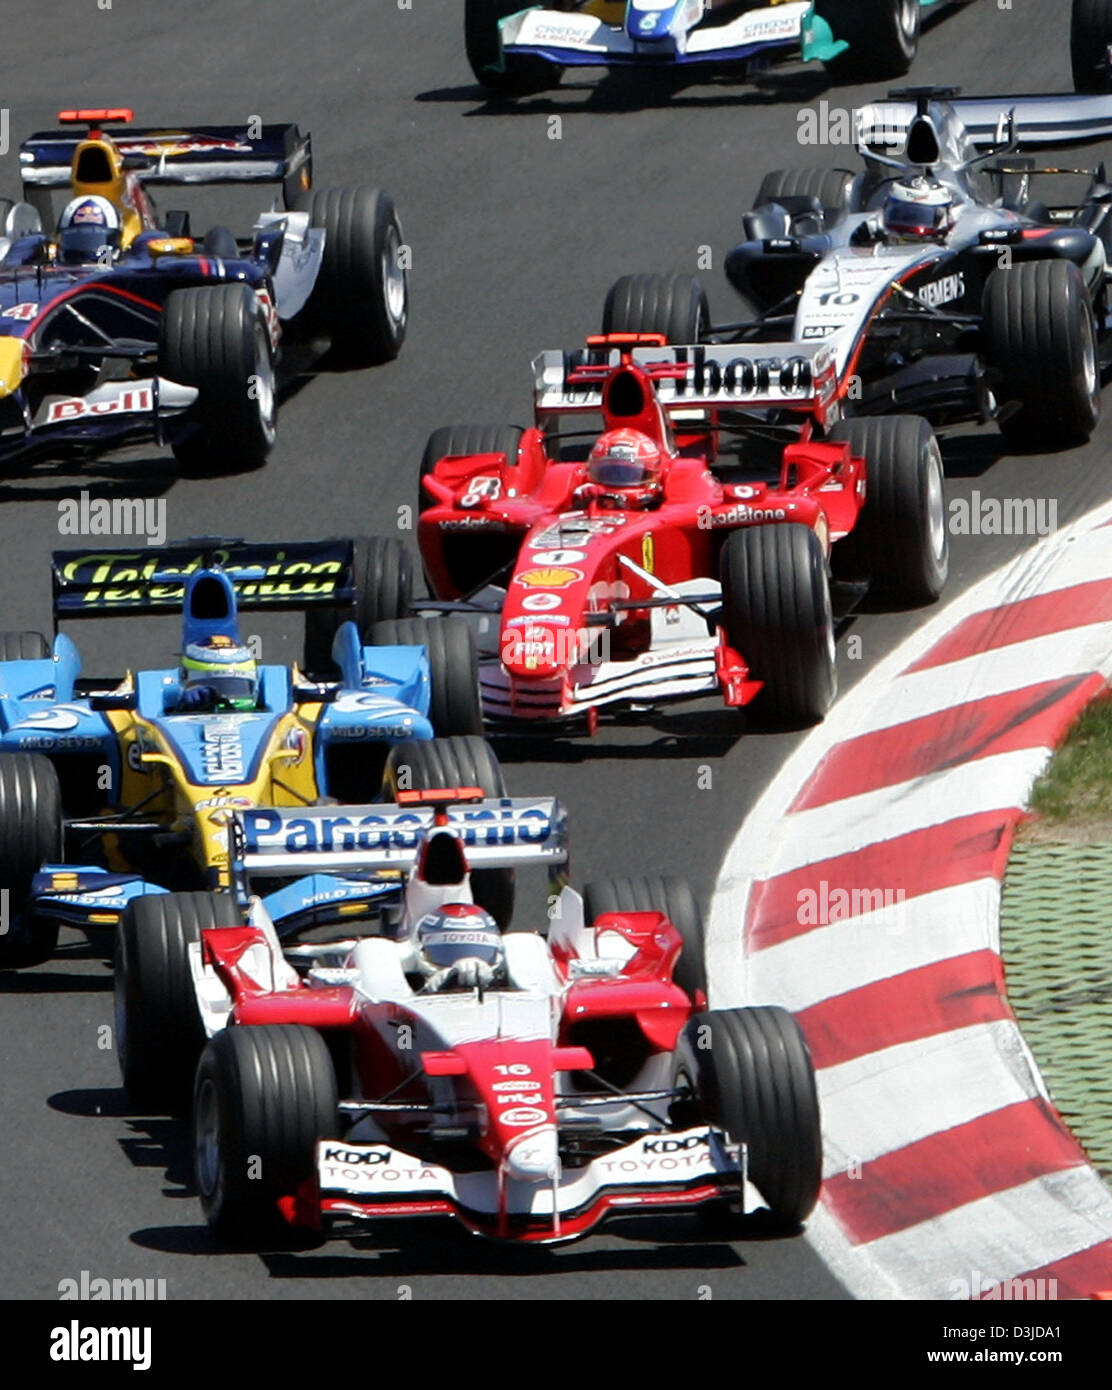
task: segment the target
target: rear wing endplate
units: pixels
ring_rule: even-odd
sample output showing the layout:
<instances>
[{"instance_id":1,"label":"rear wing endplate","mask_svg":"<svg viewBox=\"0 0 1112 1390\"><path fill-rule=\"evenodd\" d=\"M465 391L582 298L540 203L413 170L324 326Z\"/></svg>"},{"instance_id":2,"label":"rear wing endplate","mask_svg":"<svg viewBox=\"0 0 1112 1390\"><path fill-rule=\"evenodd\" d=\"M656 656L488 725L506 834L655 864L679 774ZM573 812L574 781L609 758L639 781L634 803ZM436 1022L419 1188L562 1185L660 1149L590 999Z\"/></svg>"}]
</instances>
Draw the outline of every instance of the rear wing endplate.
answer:
<instances>
[{"instance_id":1,"label":"rear wing endplate","mask_svg":"<svg viewBox=\"0 0 1112 1390\"><path fill-rule=\"evenodd\" d=\"M323 605L340 608L354 603L354 542L349 539L271 544L202 537L149 550L143 547L58 551L51 554L54 623L61 619L180 612L187 576L202 568L222 567L233 581L239 610L302 609Z\"/></svg>"},{"instance_id":2,"label":"rear wing endplate","mask_svg":"<svg viewBox=\"0 0 1112 1390\"><path fill-rule=\"evenodd\" d=\"M144 183L166 185L272 182L283 185L285 206L292 206L299 192L311 187L312 171L311 137L295 124L265 124L254 128L227 126L195 126L188 129L136 128L110 132L113 142L123 156L140 156L148 159L149 167L139 173ZM68 187L74 153L86 134L70 128L35 132L20 145L21 176L25 190Z\"/></svg>"},{"instance_id":3,"label":"rear wing endplate","mask_svg":"<svg viewBox=\"0 0 1112 1390\"><path fill-rule=\"evenodd\" d=\"M436 807L404 808L388 804L287 809L257 808L236 812L231 824L232 866L239 873L259 877L411 868L416 862L422 842L438 823ZM531 864L554 866L568 861L567 816L563 804L553 798L499 798L439 810L448 827L458 833L470 868L519 867Z\"/></svg>"}]
</instances>

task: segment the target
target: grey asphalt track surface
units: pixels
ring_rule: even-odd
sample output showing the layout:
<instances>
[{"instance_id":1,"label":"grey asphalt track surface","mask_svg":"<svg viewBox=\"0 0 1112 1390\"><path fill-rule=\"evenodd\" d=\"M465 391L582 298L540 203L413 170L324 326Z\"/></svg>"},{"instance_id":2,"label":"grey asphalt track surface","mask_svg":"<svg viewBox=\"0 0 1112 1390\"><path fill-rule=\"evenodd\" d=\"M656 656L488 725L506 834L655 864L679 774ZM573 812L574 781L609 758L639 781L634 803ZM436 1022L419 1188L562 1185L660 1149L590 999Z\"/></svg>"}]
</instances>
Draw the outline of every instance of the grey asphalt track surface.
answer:
<instances>
[{"instance_id":1,"label":"grey asphalt track surface","mask_svg":"<svg viewBox=\"0 0 1112 1390\"><path fill-rule=\"evenodd\" d=\"M400 506L414 502L417 464L429 430L452 421L525 421L531 356L543 347L571 347L597 326L606 286L627 270L695 270L700 246L713 247L715 267L703 274L719 319L736 313L720 267L764 170L782 165L845 162L851 152L801 148L795 138L801 102L860 105L867 91L796 82L696 85L658 106L632 110L595 74L512 109L489 107L469 79L456 0L316 0L189 0L187 5L53 0L46 48L38 6L7 3L0 54L0 103L9 110L10 148L0 162L0 193L16 192L18 141L65 105L132 104L142 124L294 119L313 132L317 186L372 181L394 193L413 252L411 331L401 361L382 369L301 379L282 407L277 451L261 472L197 482L180 479L169 456L136 449L81 472L0 475L0 627L49 627L48 553L59 541L57 501L89 486L96 495L165 498L170 535L245 534L258 539L393 531ZM443 1232L386 1230L381 1246L337 1243L316 1252L220 1253L209 1239L190 1181L186 1134L179 1124L126 1112L113 1053L98 1049L98 1028L111 1022L110 970L75 936L47 968L0 978L0 1297L55 1298L64 1277L165 1277L170 1299L395 1298L404 1283L416 1298L686 1298L811 1299L846 1296L801 1237L703 1245L693 1225L627 1227L554 1252L507 1252ZM709 702L586 740L506 749L513 793L556 793L570 803L576 882L607 873L684 872L708 899L722 853L748 808L802 735L746 732L744 721ZM983 0L931 24L913 78L961 85L969 92L1068 89L1067 0L1019 0L1007 11ZM945 446L952 496L1056 497L1060 524L1109 495L1109 418L1088 448L1051 457L1005 457L993 428L959 432ZM80 631L88 672L103 674L169 659L174 629L143 621ZM845 691L927 615L915 613L860 615L861 659L840 661ZM953 594L996 566L1031 539L971 536L954 540ZM264 631L269 661L296 657L300 627ZM702 766L712 769L712 789L697 790Z\"/></svg>"}]
</instances>

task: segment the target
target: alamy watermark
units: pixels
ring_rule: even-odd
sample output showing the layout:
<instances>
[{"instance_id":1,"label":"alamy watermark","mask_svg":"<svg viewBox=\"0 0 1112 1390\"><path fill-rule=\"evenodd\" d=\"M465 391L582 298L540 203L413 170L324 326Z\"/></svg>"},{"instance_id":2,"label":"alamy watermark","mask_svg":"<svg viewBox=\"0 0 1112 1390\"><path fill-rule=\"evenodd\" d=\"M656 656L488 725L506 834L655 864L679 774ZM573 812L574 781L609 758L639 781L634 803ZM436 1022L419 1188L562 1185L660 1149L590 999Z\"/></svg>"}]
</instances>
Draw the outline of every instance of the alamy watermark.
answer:
<instances>
[{"instance_id":1,"label":"alamy watermark","mask_svg":"<svg viewBox=\"0 0 1112 1390\"><path fill-rule=\"evenodd\" d=\"M165 544L167 533L167 504L165 498L93 498L88 491L82 491L77 497L61 499L58 503L59 519L58 524L59 534L66 536L123 536L142 537L150 544L160 546Z\"/></svg>"}]
</instances>

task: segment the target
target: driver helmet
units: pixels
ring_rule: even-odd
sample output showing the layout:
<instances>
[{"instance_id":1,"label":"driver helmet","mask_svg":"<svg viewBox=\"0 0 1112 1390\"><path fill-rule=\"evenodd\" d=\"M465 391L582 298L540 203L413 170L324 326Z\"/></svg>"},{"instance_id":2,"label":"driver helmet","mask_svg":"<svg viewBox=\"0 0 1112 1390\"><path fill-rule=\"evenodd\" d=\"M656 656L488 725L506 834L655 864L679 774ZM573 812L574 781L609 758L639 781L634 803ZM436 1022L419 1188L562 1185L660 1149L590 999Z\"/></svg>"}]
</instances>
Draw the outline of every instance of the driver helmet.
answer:
<instances>
[{"instance_id":1,"label":"driver helmet","mask_svg":"<svg viewBox=\"0 0 1112 1390\"><path fill-rule=\"evenodd\" d=\"M63 211L59 222L57 236L61 261L66 264L91 264L102 260L105 247L109 248L113 259L119 252L122 241L122 222L118 211L110 200L98 195L88 195L72 200Z\"/></svg>"},{"instance_id":2,"label":"driver helmet","mask_svg":"<svg viewBox=\"0 0 1112 1390\"><path fill-rule=\"evenodd\" d=\"M203 688L212 691L216 702L220 707L238 711L257 709L259 687L258 666L251 649L226 636L216 635L187 645L182 655L180 678L184 690Z\"/></svg>"},{"instance_id":3,"label":"driver helmet","mask_svg":"<svg viewBox=\"0 0 1112 1390\"><path fill-rule=\"evenodd\" d=\"M628 427L605 432L592 448L588 462L588 476L590 481L611 490L648 494L659 490L662 472L661 449L649 436L640 431Z\"/></svg>"},{"instance_id":4,"label":"driver helmet","mask_svg":"<svg viewBox=\"0 0 1112 1390\"><path fill-rule=\"evenodd\" d=\"M952 192L943 185L923 177L906 182L901 181L893 184L884 205L882 219L884 229L891 242L914 242L945 239L956 221L956 204Z\"/></svg>"},{"instance_id":5,"label":"driver helmet","mask_svg":"<svg viewBox=\"0 0 1112 1390\"><path fill-rule=\"evenodd\" d=\"M464 960L479 960L497 974L503 971L505 956L501 933L495 920L487 911L473 903L446 904L425 914L417 923L416 948L418 967L423 975L430 977L448 969Z\"/></svg>"}]
</instances>

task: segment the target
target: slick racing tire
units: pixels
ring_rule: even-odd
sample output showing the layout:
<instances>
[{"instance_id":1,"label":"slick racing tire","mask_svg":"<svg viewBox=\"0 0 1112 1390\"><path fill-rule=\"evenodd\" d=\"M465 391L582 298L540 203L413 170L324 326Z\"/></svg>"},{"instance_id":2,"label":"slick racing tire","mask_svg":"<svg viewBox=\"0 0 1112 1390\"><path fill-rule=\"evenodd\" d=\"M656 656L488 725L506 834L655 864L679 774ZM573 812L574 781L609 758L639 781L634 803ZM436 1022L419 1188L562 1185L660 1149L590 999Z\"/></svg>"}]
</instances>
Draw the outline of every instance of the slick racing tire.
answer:
<instances>
[{"instance_id":1,"label":"slick racing tire","mask_svg":"<svg viewBox=\"0 0 1112 1390\"><path fill-rule=\"evenodd\" d=\"M428 790L466 786L481 787L488 799L506 796L503 774L494 750L487 741L477 736L458 736L427 741L407 740L395 745L388 756L384 781L384 794L395 800L398 790ZM515 876L512 868L474 869L470 875L473 900L491 914L503 930L508 930L512 923L515 895Z\"/></svg>"},{"instance_id":2,"label":"slick racing tire","mask_svg":"<svg viewBox=\"0 0 1112 1390\"><path fill-rule=\"evenodd\" d=\"M437 736L482 735L483 727L477 656L473 637L466 620L459 616L449 615L428 620L417 618L377 623L371 630L369 639L371 646L420 645L426 648L431 686L429 716Z\"/></svg>"},{"instance_id":3,"label":"slick racing tire","mask_svg":"<svg viewBox=\"0 0 1112 1390\"><path fill-rule=\"evenodd\" d=\"M949 542L942 460L937 440L928 422L918 416L895 416L839 421L828 434L831 442L849 441L852 452L866 460L866 501L852 532L832 547L832 566L839 577L867 579L890 600L912 606L936 602L945 587L949 565Z\"/></svg>"},{"instance_id":4,"label":"slick racing tire","mask_svg":"<svg viewBox=\"0 0 1112 1390\"><path fill-rule=\"evenodd\" d=\"M1074 90L1079 93L1096 93L1109 91L1111 85L1106 53L1112 41L1112 0L1073 0L1070 27L1070 51Z\"/></svg>"},{"instance_id":5,"label":"slick racing tire","mask_svg":"<svg viewBox=\"0 0 1112 1390\"><path fill-rule=\"evenodd\" d=\"M437 462L450 455L466 456L495 453L505 454L509 465L513 467L517 466L523 431L520 427L504 425L456 425L435 429L429 437L421 462L419 478L423 479L434 472ZM418 512L423 512L436 503L434 498L419 484Z\"/></svg>"},{"instance_id":6,"label":"slick racing tire","mask_svg":"<svg viewBox=\"0 0 1112 1390\"><path fill-rule=\"evenodd\" d=\"M198 1009L190 959L190 945L200 941L202 929L239 925L241 918L231 895L187 892L141 896L129 903L117 930L114 975L114 1003L117 1052L125 1089L132 1105L174 1115L188 1108L194 1074L207 1035Z\"/></svg>"},{"instance_id":7,"label":"slick racing tire","mask_svg":"<svg viewBox=\"0 0 1112 1390\"><path fill-rule=\"evenodd\" d=\"M409 293L405 240L391 196L380 190L360 186L314 191L305 195L304 210L309 211L311 225L325 230L325 243L321 268L310 299L310 316L331 336L333 356L349 366L376 365L398 357L406 335L409 311Z\"/></svg>"},{"instance_id":8,"label":"slick racing tire","mask_svg":"<svg viewBox=\"0 0 1112 1390\"><path fill-rule=\"evenodd\" d=\"M815 533L803 525L779 523L739 530L728 536L720 558L724 623L729 643L749 667L751 679L764 682L756 706L770 721L797 726L821 721L833 701L836 691L834 631L828 572L822 545Z\"/></svg>"},{"instance_id":9,"label":"slick racing tire","mask_svg":"<svg viewBox=\"0 0 1112 1390\"><path fill-rule=\"evenodd\" d=\"M52 763L40 754L9 752L0 754L0 887L6 894L5 930L0 936L0 970L24 968L45 962L53 953L57 942L58 922L26 917L16 929L16 918L24 918L31 905L30 894L32 879L44 864L62 861L64 838L62 798L58 776ZM33 637L39 634L5 634L6 638Z\"/></svg>"},{"instance_id":10,"label":"slick racing tire","mask_svg":"<svg viewBox=\"0 0 1112 1390\"><path fill-rule=\"evenodd\" d=\"M217 1033L203 1050L194 1085L194 1154L195 1176L205 1217L220 1241L245 1246L293 1235L276 1205L280 1198L293 1196L314 1176L316 1142L335 1138L339 1131L337 1080L328 1047L318 1031L295 1025L233 1026Z\"/></svg>"},{"instance_id":11,"label":"slick racing tire","mask_svg":"<svg viewBox=\"0 0 1112 1390\"><path fill-rule=\"evenodd\" d=\"M797 1229L815 1207L821 1183L822 1153L820 1117L813 1065L802 1032L792 1015L779 1007L755 1007L709 1011L692 1015L681 1032L674 1055L673 1086L692 1092L698 1117L724 1130L732 1142L747 1144L748 1176L767 1204L778 1227Z\"/></svg>"},{"instance_id":12,"label":"slick racing tire","mask_svg":"<svg viewBox=\"0 0 1112 1390\"><path fill-rule=\"evenodd\" d=\"M609 290L603 307L602 333L629 333L662 334L669 344L680 345L696 344L702 341L711 324L707 295L698 278L686 275L635 274L621 277Z\"/></svg>"},{"instance_id":13,"label":"slick racing tire","mask_svg":"<svg viewBox=\"0 0 1112 1390\"><path fill-rule=\"evenodd\" d=\"M758 208L777 201L784 197L815 197L822 206L825 225L830 226L841 218L849 205L851 191L855 176L850 170L809 167L774 170L766 174L762 180L753 207Z\"/></svg>"},{"instance_id":14,"label":"slick racing tire","mask_svg":"<svg viewBox=\"0 0 1112 1390\"><path fill-rule=\"evenodd\" d=\"M0 662L18 660L29 660L50 659L53 650L44 635L36 631L0 631Z\"/></svg>"},{"instance_id":15,"label":"slick racing tire","mask_svg":"<svg viewBox=\"0 0 1112 1390\"><path fill-rule=\"evenodd\" d=\"M159 373L168 379L198 389L198 399L190 411L199 426L195 434L173 446L175 456L186 469L207 474L229 469L246 471L262 465L274 444L276 429L276 387L273 348L267 317L258 298L245 283L232 283L175 290L166 299L160 328Z\"/></svg>"},{"instance_id":16,"label":"slick racing tire","mask_svg":"<svg viewBox=\"0 0 1112 1390\"><path fill-rule=\"evenodd\" d=\"M464 24L466 56L477 82L493 95L509 98L540 93L559 84L563 71L562 66L529 56L510 56L503 61L498 28L500 20L527 7L518 0L465 0ZM549 0L545 7L565 11L573 8L572 0Z\"/></svg>"},{"instance_id":17,"label":"slick racing tire","mask_svg":"<svg viewBox=\"0 0 1112 1390\"><path fill-rule=\"evenodd\" d=\"M917 53L920 30L920 0L815 0L815 14L829 24L834 39L847 41L850 48L826 64L829 71L839 79L867 82L878 82L905 75L910 69Z\"/></svg>"},{"instance_id":18,"label":"slick racing tire","mask_svg":"<svg viewBox=\"0 0 1112 1390\"><path fill-rule=\"evenodd\" d=\"M413 563L409 551L394 537L361 537L354 540L353 585L355 592L354 608L310 608L306 610L303 667L306 672L316 675L335 675L331 652L336 630L343 621L354 621L364 642L375 624L384 620L405 617L410 611L413 589Z\"/></svg>"},{"instance_id":19,"label":"slick racing tire","mask_svg":"<svg viewBox=\"0 0 1112 1390\"><path fill-rule=\"evenodd\" d=\"M1043 260L995 270L987 280L983 305L986 358L1003 379L997 394L1003 404L1018 402L1019 408L999 420L1000 429L1008 443L1020 449L1038 447L1064 448L1088 441L1098 422L1101 408L1099 359L1093 309L1081 272L1071 261Z\"/></svg>"},{"instance_id":20,"label":"slick racing tire","mask_svg":"<svg viewBox=\"0 0 1112 1390\"><path fill-rule=\"evenodd\" d=\"M704 928L699 904L688 882L679 877L621 877L596 880L586 885L583 894L585 919L593 925L604 913L657 911L664 913L676 928L683 941L683 949L673 971L674 982L687 993L694 1003L698 990L706 1000L708 987L704 953Z\"/></svg>"}]
</instances>

